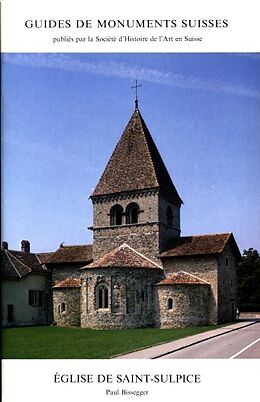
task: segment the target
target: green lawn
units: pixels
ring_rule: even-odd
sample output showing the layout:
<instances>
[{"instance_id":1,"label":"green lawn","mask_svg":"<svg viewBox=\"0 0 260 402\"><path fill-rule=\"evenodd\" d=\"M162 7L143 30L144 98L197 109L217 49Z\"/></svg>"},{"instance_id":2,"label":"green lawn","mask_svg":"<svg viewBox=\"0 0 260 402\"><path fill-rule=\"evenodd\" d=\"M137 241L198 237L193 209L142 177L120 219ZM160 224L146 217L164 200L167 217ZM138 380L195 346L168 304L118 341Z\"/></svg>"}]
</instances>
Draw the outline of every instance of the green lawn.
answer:
<instances>
[{"instance_id":1,"label":"green lawn","mask_svg":"<svg viewBox=\"0 0 260 402\"><path fill-rule=\"evenodd\" d=\"M80 328L73 328L51 327L27 327L2 329L2 358L13 359L87 359L110 358L116 355L174 340L216 328L215 326L205 327L196 327L169 329L158 329L154 328L144 329L104 330L95 330Z\"/></svg>"}]
</instances>

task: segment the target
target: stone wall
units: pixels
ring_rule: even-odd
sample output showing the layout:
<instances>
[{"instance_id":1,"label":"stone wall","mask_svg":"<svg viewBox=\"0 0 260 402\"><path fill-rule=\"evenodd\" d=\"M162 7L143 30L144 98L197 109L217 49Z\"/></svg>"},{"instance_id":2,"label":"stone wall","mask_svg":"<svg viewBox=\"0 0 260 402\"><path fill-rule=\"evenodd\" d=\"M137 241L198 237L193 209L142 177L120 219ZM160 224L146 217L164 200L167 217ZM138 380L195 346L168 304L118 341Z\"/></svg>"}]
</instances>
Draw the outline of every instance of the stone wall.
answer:
<instances>
[{"instance_id":1,"label":"stone wall","mask_svg":"<svg viewBox=\"0 0 260 402\"><path fill-rule=\"evenodd\" d=\"M149 191L151 192L121 194L116 197L111 197L101 198L93 203L93 232L93 247L94 259L98 258L125 242L132 247L157 262L158 262L157 255L165 246L171 237L178 237L180 234L180 208L165 198L159 195L157 191ZM134 224L126 225L126 219L123 212L123 218L122 225L114 226L110 226L110 210L115 205L120 205L125 213L127 205L133 202L137 203L139 207L138 223ZM167 208L169 205L172 209L173 215L173 222L171 226L167 224Z\"/></svg>"},{"instance_id":2,"label":"stone wall","mask_svg":"<svg viewBox=\"0 0 260 402\"><path fill-rule=\"evenodd\" d=\"M54 322L59 326L80 326L80 288L54 288L53 291L53 304ZM63 302L65 304L62 306Z\"/></svg>"},{"instance_id":3,"label":"stone wall","mask_svg":"<svg viewBox=\"0 0 260 402\"><path fill-rule=\"evenodd\" d=\"M166 328L190 326L199 326L208 325L210 321L209 318L209 306L208 302L210 295L210 285L160 285L155 287L155 324L157 327Z\"/></svg>"},{"instance_id":4,"label":"stone wall","mask_svg":"<svg viewBox=\"0 0 260 402\"><path fill-rule=\"evenodd\" d=\"M52 268L52 285L53 285L60 281L68 278L69 277L79 277L80 274L79 269L86 264L82 263L72 263L70 264L53 264L51 268Z\"/></svg>"},{"instance_id":5,"label":"stone wall","mask_svg":"<svg viewBox=\"0 0 260 402\"><path fill-rule=\"evenodd\" d=\"M138 204L140 212L138 219L140 223L153 222L158 222L158 191L152 190L148 192L134 192L122 193L116 196L101 197L94 201L93 202L93 227L105 227L110 226L110 211L113 206L117 204L121 205L125 213L127 205L134 202ZM125 224L125 218L123 215L123 224Z\"/></svg>"},{"instance_id":6,"label":"stone wall","mask_svg":"<svg viewBox=\"0 0 260 402\"><path fill-rule=\"evenodd\" d=\"M229 243L227 245L223 253L219 256L218 261L219 268L218 269L219 274L218 275L218 319L219 323L227 322L235 320L236 316L237 300L237 281L236 277L237 265L237 260Z\"/></svg>"},{"instance_id":7,"label":"stone wall","mask_svg":"<svg viewBox=\"0 0 260 402\"><path fill-rule=\"evenodd\" d=\"M180 271L184 271L200 278L207 281L211 284L211 290L209 300L209 324L218 324L218 261L217 257L211 256L207 256L203 257L201 256L199 257L182 257L168 258L162 259L162 263L165 273L167 277L172 273Z\"/></svg>"},{"instance_id":8,"label":"stone wall","mask_svg":"<svg viewBox=\"0 0 260 402\"><path fill-rule=\"evenodd\" d=\"M48 275L46 278L46 286L44 294L44 304L46 307L44 308L46 317L47 324L52 324L54 319L53 314L53 307L52 288L52 279L51 275Z\"/></svg>"},{"instance_id":9,"label":"stone wall","mask_svg":"<svg viewBox=\"0 0 260 402\"><path fill-rule=\"evenodd\" d=\"M153 284L159 281L162 277L162 272L158 269L133 269L119 268L117 269L108 268L104 269L87 269L82 271L81 302L81 326L84 327L100 329L105 328L129 328L148 327L154 325L154 303ZM108 290L108 304L106 308L99 308L98 304L96 288L100 285L104 285Z\"/></svg>"},{"instance_id":10,"label":"stone wall","mask_svg":"<svg viewBox=\"0 0 260 402\"><path fill-rule=\"evenodd\" d=\"M101 198L93 203L93 258L95 260L124 243L126 243L141 253L158 262L159 243L158 204L158 191L140 192L142 193L133 192L112 197ZM138 224L126 224L125 209L132 202L137 203L139 207ZM110 226L110 211L113 206L118 204L123 208L123 218L122 225L114 226Z\"/></svg>"},{"instance_id":11,"label":"stone wall","mask_svg":"<svg viewBox=\"0 0 260 402\"><path fill-rule=\"evenodd\" d=\"M158 224L154 223L155 224L136 224L121 226L112 226L108 228L104 228L94 229L93 240L93 247L94 259L97 259L125 243L147 257L158 263L159 261L157 257L159 244L158 231Z\"/></svg>"},{"instance_id":12,"label":"stone wall","mask_svg":"<svg viewBox=\"0 0 260 402\"><path fill-rule=\"evenodd\" d=\"M169 240L175 237L180 237L180 208L165 198L159 195L159 220L160 224L159 237L159 252L162 252ZM170 206L172 210L172 225L168 225L167 220L167 207Z\"/></svg>"}]
</instances>

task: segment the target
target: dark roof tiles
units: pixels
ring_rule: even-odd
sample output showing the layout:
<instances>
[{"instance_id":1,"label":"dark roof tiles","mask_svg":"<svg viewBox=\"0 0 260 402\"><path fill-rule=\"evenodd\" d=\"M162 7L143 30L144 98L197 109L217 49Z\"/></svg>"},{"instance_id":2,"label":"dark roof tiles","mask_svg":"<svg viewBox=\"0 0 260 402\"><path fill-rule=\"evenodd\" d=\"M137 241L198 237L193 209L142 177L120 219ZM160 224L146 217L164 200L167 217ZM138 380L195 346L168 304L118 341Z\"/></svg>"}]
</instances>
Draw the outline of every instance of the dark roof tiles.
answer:
<instances>
[{"instance_id":1,"label":"dark roof tiles","mask_svg":"<svg viewBox=\"0 0 260 402\"><path fill-rule=\"evenodd\" d=\"M62 246L56 251L46 260L46 264L73 263L83 263L83 264L91 262L93 259L93 246L91 245L75 245L71 246Z\"/></svg>"},{"instance_id":2,"label":"dark roof tiles","mask_svg":"<svg viewBox=\"0 0 260 402\"><path fill-rule=\"evenodd\" d=\"M38 259L39 260L41 264L45 264L45 263L53 254L53 252L47 252L43 253L38 253L36 254Z\"/></svg>"},{"instance_id":3,"label":"dark roof tiles","mask_svg":"<svg viewBox=\"0 0 260 402\"><path fill-rule=\"evenodd\" d=\"M179 257L190 256L203 255L218 254L222 253L228 241L231 241L234 248L239 257L240 253L233 236L232 233L224 233L222 234L212 234L206 235L188 236L177 238L172 239L168 244L164 252L160 253L160 258L173 257Z\"/></svg>"},{"instance_id":4,"label":"dark roof tiles","mask_svg":"<svg viewBox=\"0 0 260 402\"><path fill-rule=\"evenodd\" d=\"M30 273L35 274L44 274L48 272L45 264L44 264L46 257L51 255L51 253L43 253L37 254L5 249L1 251L2 266L1 267L1 274L2 278L9 279L18 279L23 277Z\"/></svg>"},{"instance_id":5,"label":"dark roof tiles","mask_svg":"<svg viewBox=\"0 0 260 402\"><path fill-rule=\"evenodd\" d=\"M139 110L135 109L118 143L115 148L109 161L91 197L124 192L153 189L157 189L162 191L170 196L176 204L180 205L182 202L166 168L157 148L141 115Z\"/></svg>"}]
</instances>

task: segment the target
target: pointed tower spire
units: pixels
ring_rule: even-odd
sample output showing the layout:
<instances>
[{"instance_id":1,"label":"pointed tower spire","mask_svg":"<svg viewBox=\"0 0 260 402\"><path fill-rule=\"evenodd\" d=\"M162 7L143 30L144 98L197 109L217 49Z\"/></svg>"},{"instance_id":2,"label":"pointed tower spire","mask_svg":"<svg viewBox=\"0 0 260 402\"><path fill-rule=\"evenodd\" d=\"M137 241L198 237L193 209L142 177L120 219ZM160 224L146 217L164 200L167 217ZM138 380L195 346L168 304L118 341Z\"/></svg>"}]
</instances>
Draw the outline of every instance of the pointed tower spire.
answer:
<instances>
[{"instance_id":1,"label":"pointed tower spire","mask_svg":"<svg viewBox=\"0 0 260 402\"><path fill-rule=\"evenodd\" d=\"M151 189L157 189L169 196L176 205L181 205L182 201L172 181L158 150L144 121L138 108L136 107L117 145L114 150L108 163L92 195L92 197L131 191L140 191Z\"/></svg>"}]
</instances>

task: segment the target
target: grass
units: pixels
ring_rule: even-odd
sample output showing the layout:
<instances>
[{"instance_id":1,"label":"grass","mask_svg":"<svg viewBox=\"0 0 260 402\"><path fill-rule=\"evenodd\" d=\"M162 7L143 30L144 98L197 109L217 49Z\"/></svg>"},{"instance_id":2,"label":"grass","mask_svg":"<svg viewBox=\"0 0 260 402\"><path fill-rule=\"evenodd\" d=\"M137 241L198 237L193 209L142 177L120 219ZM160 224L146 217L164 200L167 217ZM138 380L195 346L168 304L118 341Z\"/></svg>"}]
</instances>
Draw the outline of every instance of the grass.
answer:
<instances>
[{"instance_id":1,"label":"grass","mask_svg":"<svg viewBox=\"0 0 260 402\"><path fill-rule=\"evenodd\" d=\"M105 330L95 330L72 327L74 328L51 327L48 326L44 327L30 327L10 328L2 330L2 358L11 359L89 359L110 358L117 355L178 339L217 328L217 326L177 328L173 329L159 329L155 328L137 329Z\"/></svg>"}]
</instances>

